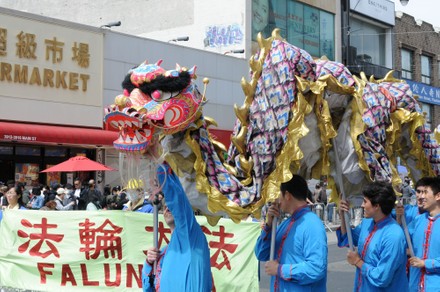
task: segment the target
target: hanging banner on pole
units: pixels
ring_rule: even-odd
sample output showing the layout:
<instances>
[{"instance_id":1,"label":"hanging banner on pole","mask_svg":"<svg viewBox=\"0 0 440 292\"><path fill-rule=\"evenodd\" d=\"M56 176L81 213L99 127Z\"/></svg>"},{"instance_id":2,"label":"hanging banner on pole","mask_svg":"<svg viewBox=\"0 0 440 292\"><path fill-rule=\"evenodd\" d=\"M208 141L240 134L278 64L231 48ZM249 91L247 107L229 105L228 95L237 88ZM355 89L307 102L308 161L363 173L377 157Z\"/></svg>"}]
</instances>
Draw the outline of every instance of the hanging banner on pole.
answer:
<instances>
[{"instance_id":1,"label":"hanging banner on pole","mask_svg":"<svg viewBox=\"0 0 440 292\"><path fill-rule=\"evenodd\" d=\"M153 214L117 211L40 211L6 210L0 223L0 287L10 287L29 290L54 291L93 291L115 289L122 291L139 290L142 286L142 267L146 257L147 249L153 245ZM253 252L256 241L260 233L259 223L243 222L237 225L228 219L221 219L216 226L210 226L204 216L196 218L205 233L211 252L211 270L213 274L216 291L258 291L258 262ZM159 215L158 234L159 246L164 247L169 241L172 232L163 221L163 217Z\"/></svg>"}]
</instances>

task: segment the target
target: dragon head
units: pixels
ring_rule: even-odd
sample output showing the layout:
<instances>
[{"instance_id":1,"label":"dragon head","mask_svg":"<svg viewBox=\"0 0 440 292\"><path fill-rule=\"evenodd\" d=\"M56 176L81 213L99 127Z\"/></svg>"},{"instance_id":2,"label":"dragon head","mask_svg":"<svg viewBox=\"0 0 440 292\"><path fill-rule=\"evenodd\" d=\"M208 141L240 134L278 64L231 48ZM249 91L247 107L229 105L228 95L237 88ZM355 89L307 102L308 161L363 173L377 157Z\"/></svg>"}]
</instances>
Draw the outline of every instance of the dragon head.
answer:
<instances>
[{"instance_id":1,"label":"dragon head","mask_svg":"<svg viewBox=\"0 0 440 292\"><path fill-rule=\"evenodd\" d=\"M108 127L119 130L119 137L114 143L114 147L120 151L131 152L145 152L151 143L154 143L155 134L173 134L183 130L198 117L199 109L203 102L204 98L193 81L196 77L195 73L196 67L189 69L177 65L174 70L166 70L161 67L162 59L154 64L150 64L146 61L140 65L130 70L122 83L123 93L115 98L115 103L105 109L104 121Z\"/></svg>"}]
</instances>

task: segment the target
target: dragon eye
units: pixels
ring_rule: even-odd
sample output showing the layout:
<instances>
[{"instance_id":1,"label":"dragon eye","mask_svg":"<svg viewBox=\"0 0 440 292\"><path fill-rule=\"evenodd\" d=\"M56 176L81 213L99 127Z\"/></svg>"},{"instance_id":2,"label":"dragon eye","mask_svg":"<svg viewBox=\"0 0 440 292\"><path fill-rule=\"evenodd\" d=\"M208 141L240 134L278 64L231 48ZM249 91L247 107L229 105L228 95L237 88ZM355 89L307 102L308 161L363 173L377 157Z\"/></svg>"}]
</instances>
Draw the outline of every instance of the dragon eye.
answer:
<instances>
[{"instance_id":1,"label":"dragon eye","mask_svg":"<svg viewBox=\"0 0 440 292\"><path fill-rule=\"evenodd\" d=\"M160 90L155 90L151 95L152 99L158 102L167 100L178 95L180 93L178 92L164 92Z\"/></svg>"}]
</instances>

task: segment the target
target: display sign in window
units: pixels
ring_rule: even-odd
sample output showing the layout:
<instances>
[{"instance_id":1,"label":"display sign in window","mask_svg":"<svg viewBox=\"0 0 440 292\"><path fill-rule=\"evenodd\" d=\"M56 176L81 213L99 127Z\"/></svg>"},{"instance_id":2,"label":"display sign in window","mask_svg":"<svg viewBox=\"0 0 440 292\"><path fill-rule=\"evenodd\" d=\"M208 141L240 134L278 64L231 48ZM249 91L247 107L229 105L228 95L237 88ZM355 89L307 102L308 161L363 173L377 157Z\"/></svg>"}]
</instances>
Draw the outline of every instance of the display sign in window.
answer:
<instances>
[{"instance_id":1,"label":"display sign in window","mask_svg":"<svg viewBox=\"0 0 440 292\"><path fill-rule=\"evenodd\" d=\"M39 184L39 173L40 169L38 164L28 163L16 163L15 166L15 181L18 182L25 183L27 187L28 186L34 186Z\"/></svg>"}]
</instances>

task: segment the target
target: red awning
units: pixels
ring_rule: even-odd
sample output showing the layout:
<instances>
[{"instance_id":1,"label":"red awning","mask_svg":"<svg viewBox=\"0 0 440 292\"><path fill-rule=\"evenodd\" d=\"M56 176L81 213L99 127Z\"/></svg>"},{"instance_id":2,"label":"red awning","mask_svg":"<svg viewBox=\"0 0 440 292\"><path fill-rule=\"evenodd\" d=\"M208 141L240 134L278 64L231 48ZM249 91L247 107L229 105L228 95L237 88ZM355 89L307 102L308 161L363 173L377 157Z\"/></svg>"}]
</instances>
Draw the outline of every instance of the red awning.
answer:
<instances>
[{"instance_id":1,"label":"red awning","mask_svg":"<svg viewBox=\"0 0 440 292\"><path fill-rule=\"evenodd\" d=\"M223 144L224 144L227 149L228 149L231 142L231 138L232 132L231 130L211 129L209 129L209 131L214 138Z\"/></svg>"},{"instance_id":2,"label":"red awning","mask_svg":"<svg viewBox=\"0 0 440 292\"><path fill-rule=\"evenodd\" d=\"M101 146L109 146L113 145L113 141L118 138L118 132L96 129L71 127L30 124L7 122L0 122L0 141L11 141L29 143L38 143L75 144Z\"/></svg>"}]
</instances>

